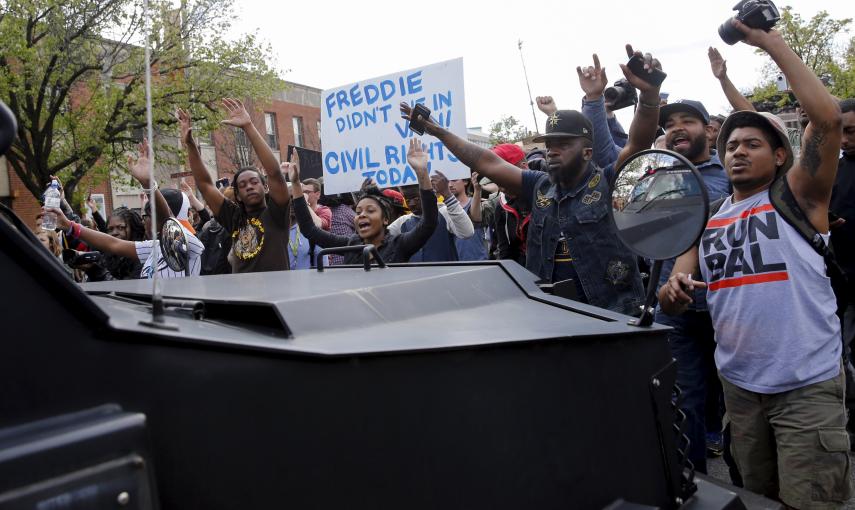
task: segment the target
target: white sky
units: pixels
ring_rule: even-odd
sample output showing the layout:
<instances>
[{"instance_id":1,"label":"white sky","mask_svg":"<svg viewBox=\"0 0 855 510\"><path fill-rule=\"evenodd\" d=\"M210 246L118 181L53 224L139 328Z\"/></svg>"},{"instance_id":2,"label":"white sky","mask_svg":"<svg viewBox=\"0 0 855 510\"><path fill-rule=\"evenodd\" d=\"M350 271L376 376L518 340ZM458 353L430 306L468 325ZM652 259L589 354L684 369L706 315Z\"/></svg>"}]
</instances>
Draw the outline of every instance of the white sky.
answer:
<instances>
[{"instance_id":1,"label":"white sky","mask_svg":"<svg viewBox=\"0 0 855 510\"><path fill-rule=\"evenodd\" d=\"M517 42L521 38L532 95L552 95L560 108L579 109L582 95L575 69L577 65L591 65L591 54L597 52L611 82L623 77L617 64L626 61L625 42L660 59L668 76L661 90L670 93L670 99L687 98L702 100L711 114L724 113L728 105L715 78L711 74L706 51L710 45L717 47L728 62L729 76L740 90L758 82L764 59L746 45L726 46L717 35L717 27L730 15L737 0L650 0L603 0L592 2L565 0L492 1L436 0L414 4L373 0L350 2L323 0L275 3L257 0L235 0L238 15L237 32L254 32L273 45L281 75L287 80L323 89L463 56L467 126L487 126L504 115L512 115L533 131L533 120ZM855 18L855 0L789 0L776 5L790 5L807 20L822 8L836 18ZM617 113L626 128L632 114L630 107ZM537 111L538 126L542 131L546 116Z\"/></svg>"}]
</instances>

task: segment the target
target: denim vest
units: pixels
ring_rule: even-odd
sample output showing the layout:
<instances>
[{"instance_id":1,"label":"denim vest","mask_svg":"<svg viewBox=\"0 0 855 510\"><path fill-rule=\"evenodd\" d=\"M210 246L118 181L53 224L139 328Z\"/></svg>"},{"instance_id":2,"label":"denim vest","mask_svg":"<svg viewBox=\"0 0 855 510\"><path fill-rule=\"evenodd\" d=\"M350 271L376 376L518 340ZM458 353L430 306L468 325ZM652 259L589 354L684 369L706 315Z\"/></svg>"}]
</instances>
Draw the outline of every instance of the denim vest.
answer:
<instances>
[{"instance_id":1,"label":"denim vest","mask_svg":"<svg viewBox=\"0 0 855 510\"><path fill-rule=\"evenodd\" d=\"M557 185L551 183L547 174L538 172L524 172L523 189L529 199L532 211L527 242L526 268L543 280L551 281L557 244L562 232L568 241L570 253L582 287L590 304L621 313L637 315L644 298L644 291L635 256L615 235L608 214L610 199L610 185L604 171L589 163L587 175L576 189L566 193L559 199Z\"/></svg>"}]
</instances>

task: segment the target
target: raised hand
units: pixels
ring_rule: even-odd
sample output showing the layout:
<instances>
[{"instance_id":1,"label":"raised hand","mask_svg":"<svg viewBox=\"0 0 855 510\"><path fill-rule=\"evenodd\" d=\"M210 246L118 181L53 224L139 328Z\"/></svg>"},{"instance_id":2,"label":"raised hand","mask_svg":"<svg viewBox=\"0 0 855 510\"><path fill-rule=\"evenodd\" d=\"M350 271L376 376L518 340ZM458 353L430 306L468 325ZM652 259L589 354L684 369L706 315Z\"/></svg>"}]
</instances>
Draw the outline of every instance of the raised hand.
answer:
<instances>
[{"instance_id":1,"label":"raised hand","mask_svg":"<svg viewBox=\"0 0 855 510\"><path fill-rule=\"evenodd\" d=\"M407 153L407 161L416 173L421 172L427 173L428 171L429 154L425 151L420 139L414 137L410 141Z\"/></svg>"},{"instance_id":2,"label":"raised hand","mask_svg":"<svg viewBox=\"0 0 855 510\"><path fill-rule=\"evenodd\" d=\"M299 157L296 150L292 151L288 161L280 163L280 169L283 175L286 175L292 184L292 186L301 184L299 165Z\"/></svg>"},{"instance_id":3,"label":"raised hand","mask_svg":"<svg viewBox=\"0 0 855 510\"><path fill-rule=\"evenodd\" d=\"M179 189L188 196L193 194L193 191L191 186L182 178L179 183Z\"/></svg>"},{"instance_id":4,"label":"raised hand","mask_svg":"<svg viewBox=\"0 0 855 510\"><path fill-rule=\"evenodd\" d=\"M435 171L434 174L430 178L432 184L435 191L443 197L446 198L452 195L447 177L443 173L439 171Z\"/></svg>"},{"instance_id":5,"label":"raised hand","mask_svg":"<svg viewBox=\"0 0 855 510\"><path fill-rule=\"evenodd\" d=\"M58 184L59 188L59 191L62 196L64 196L64 190L62 182L60 178L55 175L49 175L49 178L51 181L56 180Z\"/></svg>"},{"instance_id":6,"label":"raised hand","mask_svg":"<svg viewBox=\"0 0 855 510\"><path fill-rule=\"evenodd\" d=\"M558 110L558 109L552 97L553 96L537 96L536 101L538 109L546 115L550 116Z\"/></svg>"},{"instance_id":7,"label":"raised hand","mask_svg":"<svg viewBox=\"0 0 855 510\"><path fill-rule=\"evenodd\" d=\"M403 102L399 105L402 118L409 121L412 120L412 116L413 110L407 102ZM436 125L431 118L422 118L423 122L425 126Z\"/></svg>"},{"instance_id":8,"label":"raised hand","mask_svg":"<svg viewBox=\"0 0 855 510\"><path fill-rule=\"evenodd\" d=\"M379 187L376 183L373 178L369 177L364 180L362 184L361 183L360 191L364 192L370 189L379 189Z\"/></svg>"},{"instance_id":9,"label":"raised hand","mask_svg":"<svg viewBox=\"0 0 855 510\"><path fill-rule=\"evenodd\" d=\"M743 42L749 45L763 49L767 49L775 43L785 43L779 31L773 30L766 31L762 29L757 29L749 27L735 18L731 20L734 27L745 35Z\"/></svg>"},{"instance_id":10,"label":"raised hand","mask_svg":"<svg viewBox=\"0 0 855 510\"><path fill-rule=\"evenodd\" d=\"M150 188L150 174L149 146L147 138L143 140L138 146L138 152L136 160L131 156L129 155L127 160L129 170L132 176L141 184L143 188Z\"/></svg>"},{"instance_id":11,"label":"raised hand","mask_svg":"<svg viewBox=\"0 0 855 510\"><path fill-rule=\"evenodd\" d=\"M193 143L192 134L192 120L190 114L186 111L180 108L176 108L175 113L175 118L177 119L179 127L179 133L180 139L183 145Z\"/></svg>"},{"instance_id":12,"label":"raised hand","mask_svg":"<svg viewBox=\"0 0 855 510\"><path fill-rule=\"evenodd\" d=\"M227 118L222 121L223 124L242 128L251 125L252 122L249 114L240 100L231 98L225 98L221 101L222 106L226 113Z\"/></svg>"},{"instance_id":13,"label":"raised hand","mask_svg":"<svg viewBox=\"0 0 855 510\"><path fill-rule=\"evenodd\" d=\"M472 172L471 179L473 190L477 192L481 190L480 179L480 175L476 172Z\"/></svg>"},{"instance_id":14,"label":"raised hand","mask_svg":"<svg viewBox=\"0 0 855 510\"><path fill-rule=\"evenodd\" d=\"M600 66L600 62L597 54L593 54L593 66L589 66L584 68L577 66L576 70L579 78L580 86L588 99L593 100L602 96L603 92L608 85L608 81L606 76L605 69Z\"/></svg>"},{"instance_id":15,"label":"raised hand","mask_svg":"<svg viewBox=\"0 0 855 510\"><path fill-rule=\"evenodd\" d=\"M709 47L708 52L708 56L712 72L717 79L721 80L727 76L727 69L726 62L717 49L713 47Z\"/></svg>"},{"instance_id":16,"label":"raised hand","mask_svg":"<svg viewBox=\"0 0 855 510\"><path fill-rule=\"evenodd\" d=\"M87 198L86 204L90 213L98 212L98 209L97 202L92 198L91 193Z\"/></svg>"},{"instance_id":17,"label":"raised hand","mask_svg":"<svg viewBox=\"0 0 855 510\"><path fill-rule=\"evenodd\" d=\"M626 79L636 88L642 93L656 93L658 96L659 86L653 85L649 83L640 77L635 75L625 64L621 64L620 66ZM650 74L656 69L662 70L661 63L649 53L642 54L640 51L635 51L631 45L627 43L626 51L629 58L636 56L644 59L644 72Z\"/></svg>"}]
</instances>

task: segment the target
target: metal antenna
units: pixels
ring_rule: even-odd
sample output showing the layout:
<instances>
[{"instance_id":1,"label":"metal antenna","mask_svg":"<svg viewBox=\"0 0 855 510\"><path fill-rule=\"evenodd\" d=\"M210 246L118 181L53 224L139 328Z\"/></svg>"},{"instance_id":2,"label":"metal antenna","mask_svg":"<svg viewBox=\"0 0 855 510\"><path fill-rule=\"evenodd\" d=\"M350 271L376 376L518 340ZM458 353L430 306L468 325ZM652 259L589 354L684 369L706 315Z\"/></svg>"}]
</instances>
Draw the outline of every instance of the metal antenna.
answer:
<instances>
[{"instance_id":1,"label":"metal antenna","mask_svg":"<svg viewBox=\"0 0 855 510\"><path fill-rule=\"evenodd\" d=\"M149 197L151 224L152 254L155 255L160 252L157 230L156 189L155 185L153 137L153 118L152 114L150 37L151 27L151 20L149 10L149 0L143 0L143 11L145 30L145 85L147 130L149 169ZM161 329L177 330L177 327L166 324L163 319L164 305L160 283L157 256L152 263L152 316L151 321L140 321L140 324Z\"/></svg>"},{"instance_id":2,"label":"metal antenna","mask_svg":"<svg viewBox=\"0 0 855 510\"><path fill-rule=\"evenodd\" d=\"M535 131L536 134L540 134L537 125L537 118L535 112L535 104L532 98L529 81L526 68L523 54L522 49L523 41L518 39L518 47L520 54L522 64L530 101L534 123Z\"/></svg>"}]
</instances>

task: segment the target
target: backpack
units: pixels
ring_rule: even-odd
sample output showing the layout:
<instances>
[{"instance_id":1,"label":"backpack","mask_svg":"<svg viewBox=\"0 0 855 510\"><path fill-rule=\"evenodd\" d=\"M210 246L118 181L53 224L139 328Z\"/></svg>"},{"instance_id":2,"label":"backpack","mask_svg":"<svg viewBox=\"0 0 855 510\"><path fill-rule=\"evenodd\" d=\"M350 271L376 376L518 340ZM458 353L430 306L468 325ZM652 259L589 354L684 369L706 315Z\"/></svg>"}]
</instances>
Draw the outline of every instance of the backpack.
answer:
<instances>
[{"instance_id":1,"label":"backpack","mask_svg":"<svg viewBox=\"0 0 855 510\"><path fill-rule=\"evenodd\" d=\"M843 324L843 316L847 306L847 279L846 275L836 260L831 244L826 243L822 236L810 222L801 208L791 190L785 174L782 174L774 180L769 190L771 204L777 213L800 234L817 253L822 256L826 266L826 275L830 278L831 284L837 303L837 314ZM710 203L709 219L716 214L728 196Z\"/></svg>"}]
</instances>

